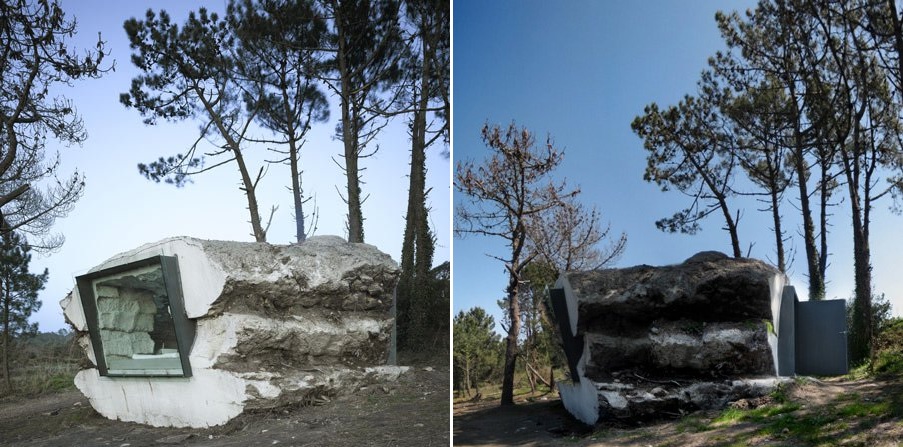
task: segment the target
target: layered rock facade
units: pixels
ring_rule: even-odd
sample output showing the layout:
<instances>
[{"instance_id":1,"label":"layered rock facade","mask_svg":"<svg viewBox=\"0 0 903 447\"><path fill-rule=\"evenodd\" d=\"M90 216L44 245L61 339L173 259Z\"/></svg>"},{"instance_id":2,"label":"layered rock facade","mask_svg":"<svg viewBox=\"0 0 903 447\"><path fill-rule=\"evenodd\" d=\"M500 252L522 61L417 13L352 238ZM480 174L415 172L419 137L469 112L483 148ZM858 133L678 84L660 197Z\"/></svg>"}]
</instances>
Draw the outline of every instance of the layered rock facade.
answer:
<instances>
[{"instance_id":1,"label":"layered rock facade","mask_svg":"<svg viewBox=\"0 0 903 447\"><path fill-rule=\"evenodd\" d=\"M776 269L758 260L730 258L718 252L702 252L677 265L657 267L643 265L629 268L564 273L556 284L559 303L556 312L572 371L572 383L558 383L564 405L579 419L590 424L607 417L629 418L674 415L690 410L720 407L729 401L766 393L776 380L775 336L770 334L775 306L779 305L785 278Z\"/></svg>"},{"instance_id":2,"label":"layered rock facade","mask_svg":"<svg viewBox=\"0 0 903 447\"><path fill-rule=\"evenodd\" d=\"M95 409L106 417L160 426L203 427L222 424L247 409L269 408L352 392L373 381L394 380L405 368L386 365L395 321L391 312L398 273L397 265L389 256L367 244L349 244L336 236L319 236L300 244L287 246L203 240L184 237L172 238L146 245L114 257L90 271L94 272L156 255L177 257L186 316L196 331L189 355L191 377L103 377L96 366L80 371L75 385L87 396ZM153 352L154 298L121 302L98 286L97 309L100 326L123 334L108 339L124 345L103 343L107 355L131 355L131 359L150 357L142 352ZM78 333L79 341L92 365L98 365L78 288L61 302L67 319Z\"/></svg>"}]
</instances>

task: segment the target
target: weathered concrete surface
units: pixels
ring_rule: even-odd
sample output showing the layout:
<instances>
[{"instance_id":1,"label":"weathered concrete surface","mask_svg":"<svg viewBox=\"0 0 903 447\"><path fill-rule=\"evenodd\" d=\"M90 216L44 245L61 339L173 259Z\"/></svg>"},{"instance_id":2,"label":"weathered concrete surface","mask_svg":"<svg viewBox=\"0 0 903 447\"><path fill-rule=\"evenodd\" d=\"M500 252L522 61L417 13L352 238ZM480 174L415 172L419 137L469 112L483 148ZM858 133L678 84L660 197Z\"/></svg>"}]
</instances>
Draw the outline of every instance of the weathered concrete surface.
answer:
<instances>
[{"instance_id":1,"label":"weathered concrete surface","mask_svg":"<svg viewBox=\"0 0 903 447\"><path fill-rule=\"evenodd\" d=\"M85 369L77 375L76 384L96 409L107 417L155 425L200 427L222 424L246 409L269 408L313 398L353 392L371 381L394 380L405 368L385 366L393 323L390 312L398 269L392 258L367 244L350 244L336 236L319 236L300 244L287 246L203 240L181 237L146 245L114 257L91 270L96 271L157 255L177 256L187 316L196 321L196 337L189 356L192 369L191 378L100 377L96 368ZM153 344L145 331L154 322L143 315L144 303L127 312L112 302L98 305L101 318L130 336L144 335L152 348ZM79 333L79 342L93 365L97 365L77 288L61 302L66 318ZM123 347L122 352L141 352Z\"/></svg>"},{"instance_id":2,"label":"weathered concrete surface","mask_svg":"<svg viewBox=\"0 0 903 447\"><path fill-rule=\"evenodd\" d=\"M677 265L657 267L643 265L629 268L564 273L555 286L564 290L570 326L583 341L583 352L577 364L578 383L559 383L561 395L567 409L579 419L592 424L601 417L630 418L674 414L687 410L721 407L731 400L759 395L764 385L749 378L775 376L776 364L767 325L773 318L774 287L784 287L784 277L774 268L758 260L730 258L719 252L702 252Z\"/></svg>"}]
</instances>

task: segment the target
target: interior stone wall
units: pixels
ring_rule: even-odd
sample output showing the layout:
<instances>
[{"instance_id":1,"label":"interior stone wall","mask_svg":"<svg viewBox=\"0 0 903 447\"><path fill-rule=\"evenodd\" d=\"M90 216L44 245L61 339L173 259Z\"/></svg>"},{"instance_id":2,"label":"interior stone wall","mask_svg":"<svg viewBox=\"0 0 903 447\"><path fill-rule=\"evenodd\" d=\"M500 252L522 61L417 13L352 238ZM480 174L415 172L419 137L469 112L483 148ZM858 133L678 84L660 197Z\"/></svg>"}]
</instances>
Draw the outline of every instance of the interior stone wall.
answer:
<instances>
[{"instance_id":1,"label":"interior stone wall","mask_svg":"<svg viewBox=\"0 0 903 447\"><path fill-rule=\"evenodd\" d=\"M150 336L153 326L156 309L152 292L132 289L100 286L97 290L97 302L98 320L105 352L109 356L118 356L127 358L134 354L153 353L154 343Z\"/></svg>"}]
</instances>

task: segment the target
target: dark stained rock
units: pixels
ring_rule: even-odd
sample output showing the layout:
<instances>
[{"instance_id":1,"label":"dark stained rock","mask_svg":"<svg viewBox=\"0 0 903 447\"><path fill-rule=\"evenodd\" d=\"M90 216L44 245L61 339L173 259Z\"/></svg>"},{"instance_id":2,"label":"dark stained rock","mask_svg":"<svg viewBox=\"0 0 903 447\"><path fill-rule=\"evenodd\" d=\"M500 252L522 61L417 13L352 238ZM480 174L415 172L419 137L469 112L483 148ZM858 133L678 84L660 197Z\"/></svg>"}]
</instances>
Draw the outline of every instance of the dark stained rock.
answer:
<instances>
[{"instance_id":1,"label":"dark stained rock","mask_svg":"<svg viewBox=\"0 0 903 447\"><path fill-rule=\"evenodd\" d=\"M718 262L729 258L729 256L721 252L717 251L705 251L697 253L684 261L683 264L687 264L709 262Z\"/></svg>"},{"instance_id":2,"label":"dark stained rock","mask_svg":"<svg viewBox=\"0 0 903 447\"><path fill-rule=\"evenodd\" d=\"M639 326L664 317L676 320L683 318L700 321L740 321L771 318L769 282L773 276L780 274L778 270L761 261L750 259L723 258L716 261L687 262L677 265L660 267L642 266L620 269L610 269L565 273L577 301L578 311L578 332L612 332L608 328L616 325L611 320L630 320Z\"/></svg>"},{"instance_id":3,"label":"dark stained rock","mask_svg":"<svg viewBox=\"0 0 903 447\"><path fill-rule=\"evenodd\" d=\"M772 281L782 273L765 263L754 259L731 258L721 252L705 251L692 256L681 264L659 267L644 265L627 268L563 273L556 286L562 288L567 311L569 323L583 343L580 358L574 361L578 382L559 384L565 407L584 422L594 423L601 418L646 418L678 415L691 410L721 408L731 401L765 394L776 382L774 360L766 323L772 320L772 284L783 286L783 281ZM771 376L767 380L758 382L747 379Z\"/></svg>"},{"instance_id":4,"label":"dark stained rock","mask_svg":"<svg viewBox=\"0 0 903 447\"><path fill-rule=\"evenodd\" d=\"M760 320L751 320L743 322L702 322L684 319L675 321L664 320L656 321L642 336L615 336L598 333L585 333L587 357L585 367L585 376L595 381L609 380L614 372L627 368L654 371L656 375L671 373L684 376L729 377L747 374L761 375L774 373L772 354L768 344L766 325Z\"/></svg>"}]
</instances>

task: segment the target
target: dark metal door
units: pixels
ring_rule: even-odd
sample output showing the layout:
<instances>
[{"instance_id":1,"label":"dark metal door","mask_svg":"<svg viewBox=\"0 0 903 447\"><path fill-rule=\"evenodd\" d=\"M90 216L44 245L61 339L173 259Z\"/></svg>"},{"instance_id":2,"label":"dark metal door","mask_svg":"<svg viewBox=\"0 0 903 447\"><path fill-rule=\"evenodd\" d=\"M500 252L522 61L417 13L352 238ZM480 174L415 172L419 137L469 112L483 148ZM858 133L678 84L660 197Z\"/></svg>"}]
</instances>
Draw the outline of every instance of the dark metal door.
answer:
<instances>
[{"instance_id":1,"label":"dark metal door","mask_svg":"<svg viewBox=\"0 0 903 447\"><path fill-rule=\"evenodd\" d=\"M796 325L796 341L795 352L796 373L802 375L842 375L848 373L846 312L844 300L826 300L816 301L797 302L795 315Z\"/></svg>"}]
</instances>

